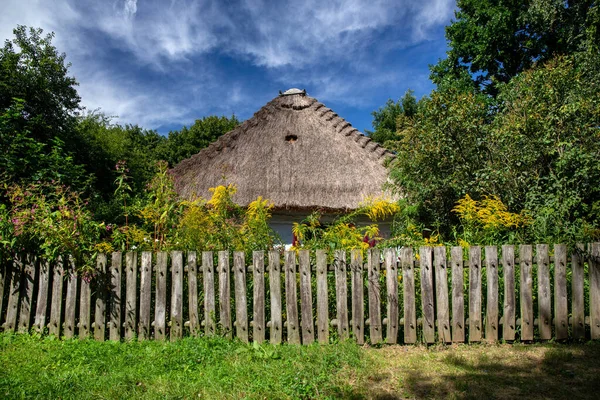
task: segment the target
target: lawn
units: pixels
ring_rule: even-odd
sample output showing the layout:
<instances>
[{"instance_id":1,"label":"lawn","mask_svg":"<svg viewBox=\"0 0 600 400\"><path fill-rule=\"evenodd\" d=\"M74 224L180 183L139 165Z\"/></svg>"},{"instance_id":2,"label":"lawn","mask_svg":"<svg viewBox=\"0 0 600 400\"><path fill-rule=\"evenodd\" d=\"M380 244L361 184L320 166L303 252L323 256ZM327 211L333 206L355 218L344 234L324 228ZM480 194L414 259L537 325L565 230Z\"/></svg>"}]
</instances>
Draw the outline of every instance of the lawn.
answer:
<instances>
[{"instance_id":1,"label":"lawn","mask_svg":"<svg viewBox=\"0 0 600 400\"><path fill-rule=\"evenodd\" d=\"M383 399L406 398L512 398L520 396L531 398L597 398L600 393L600 343L577 344L495 345L424 346L406 346L360 347L350 343L321 346L252 346L217 338L186 339L173 343L158 342L106 343L73 340L65 341L26 335L0 334L0 397L13 398L115 399L120 398L255 398L376 398Z\"/></svg>"}]
</instances>

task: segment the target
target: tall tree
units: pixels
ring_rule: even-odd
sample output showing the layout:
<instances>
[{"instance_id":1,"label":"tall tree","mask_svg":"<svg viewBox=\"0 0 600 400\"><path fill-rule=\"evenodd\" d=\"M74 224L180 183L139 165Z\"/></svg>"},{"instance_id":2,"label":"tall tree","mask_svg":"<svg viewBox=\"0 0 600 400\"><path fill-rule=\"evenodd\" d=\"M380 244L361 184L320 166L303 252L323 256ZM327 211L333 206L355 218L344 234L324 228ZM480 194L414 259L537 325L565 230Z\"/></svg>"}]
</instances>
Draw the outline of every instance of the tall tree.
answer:
<instances>
[{"instance_id":1,"label":"tall tree","mask_svg":"<svg viewBox=\"0 0 600 400\"><path fill-rule=\"evenodd\" d=\"M388 99L385 105L377 110L372 112L373 120L372 124L374 131L365 130L371 139L379 143L383 144L390 140L397 140L398 123L398 119L402 117L413 117L417 112L417 101L412 90L408 90L402 98L395 102L391 99Z\"/></svg>"}]
</instances>

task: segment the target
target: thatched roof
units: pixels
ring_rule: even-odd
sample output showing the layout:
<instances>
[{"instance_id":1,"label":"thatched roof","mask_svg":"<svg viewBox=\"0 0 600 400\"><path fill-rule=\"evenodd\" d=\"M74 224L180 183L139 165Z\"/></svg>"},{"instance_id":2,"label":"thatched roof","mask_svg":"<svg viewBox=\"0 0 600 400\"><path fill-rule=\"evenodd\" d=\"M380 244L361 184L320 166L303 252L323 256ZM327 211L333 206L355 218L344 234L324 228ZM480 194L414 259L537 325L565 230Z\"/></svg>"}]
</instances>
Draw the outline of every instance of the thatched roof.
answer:
<instances>
[{"instance_id":1,"label":"thatched roof","mask_svg":"<svg viewBox=\"0 0 600 400\"><path fill-rule=\"evenodd\" d=\"M306 95L305 91L289 90L269 102L245 122L190 158L183 161L172 169L176 190L183 198L210 197L209 188L231 183L238 187L234 200L237 204L246 205L260 196L271 200L277 209L308 209L341 210L354 209L367 196L379 196L383 194L382 188L389 175L384 160L394 155L361 133L333 111L315 99Z\"/></svg>"}]
</instances>

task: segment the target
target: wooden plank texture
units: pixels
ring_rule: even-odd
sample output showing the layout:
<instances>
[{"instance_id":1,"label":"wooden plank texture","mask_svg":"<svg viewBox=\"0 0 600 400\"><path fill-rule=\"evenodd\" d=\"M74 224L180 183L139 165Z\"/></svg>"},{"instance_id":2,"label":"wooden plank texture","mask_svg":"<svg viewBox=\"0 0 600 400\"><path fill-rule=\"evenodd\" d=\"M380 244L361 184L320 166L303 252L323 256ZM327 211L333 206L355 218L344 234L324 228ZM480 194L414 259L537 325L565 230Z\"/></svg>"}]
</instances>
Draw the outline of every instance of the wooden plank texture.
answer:
<instances>
[{"instance_id":1,"label":"wooden plank texture","mask_svg":"<svg viewBox=\"0 0 600 400\"><path fill-rule=\"evenodd\" d=\"M202 255L203 280L204 294L204 314L205 336L213 336L216 332L216 316L215 293L215 278L214 269L213 252L203 252Z\"/></svg>"},{"instance_id":2,"label":"wooden plank texture","mask_svg":"<svg viewBox=\"0 0 600 400\"><path fill-rule=\"evenodd\" d=\"M171 304L170 321L171 325L170 330L170 340L173 341L180 339L183 335L183 279L184 275L183 266L183 251L171 251Z\"/></svg>"},{"instance_id":3,"label":"wooden plank texture","mask_svg":"<svg viewBox=\"0 0 600 400\"><path fill-rule=\"evenodd\" d=\"M409 344L416 343L417 337L416 301L413 260L413 250L409 247L403 247L401 250L401 263L403 274L403 293L404 315L404 342Z\"/></svg>"},{"instance_id":4,"label":"wooden plank texture","mask_svg":"<svg viewBox=\"0 0 600 400\"><path fill-rule=\"evenodd\" d=\"M230 301L231 297L230 288L229 251L219 251L218 256L219 291L219 327L224 336L228 338L232 338L231 304Z\"/></svg>"},{"instance_id":5,"label":"wooden plank texture","mask_svg":"<svg viewBox=\"0 0 600 400\"><path fill-rule=\"evenodd\" d=\"M583 244L578 244L571 257L572 281L572 333L573 339L585 339L585 324L584 301L584 267L585 259L583 249Z\"/></svg>"},{"instance_id":6,"label":"wooden plank texture","mask_svg":"<svg viewBox=\"0 0 600 400\"><path fill-rule=\"evenodd\" d=\"M426 343L433 343L435 340L435 322L434 299L433 272L433 251L431 247L427 246L422 246L420 249L420 266L421 288L421 299L423 319L423 338Z\"/></svg>"},{"instance_id":7,"label":"wooden plank texture","mask_svg":"<svg viewBox=\"0 0 600 400\"><path fill-rule=\"evenodd\" d=\"M236 329L236 337L240 339L243 342L248 343L248 328L247 307L246 284L246 279L245 256L244 252L237 251L233 253L234 269L234 285L235 297L236 319L235 323Z\"/></svg>"},{"instance_id":8,"label":"wooden plank texture","mask_svg":"<svg viewBox=\"0 0 600 400\"><path fill-rule=\"evenodd\" d=\"M131 340L135 338L137 331L137 279L138 275L137 260L137 252L127 252L126 255L125 269L126 273L126 291L124 323L124 336L126 340Z\"/></svg>"},{"instance_id":9,"label":"wooden plank texture","mask_svg":"<svg viewBox=\"0 0 600 400\"><path fill-rule=\"evenodd\" d=\"M399 310L398 295L398 281L397 258L395 250L391 248L387 248L384 253L384 260L386 272L387 304L387 320L386 343L391 344L396 344L398 335Z\"/></svg>"},{"instance_id":10,"label":"wooden plank texture","mask_svg":"<svg viewBox=\"0 0 600 400\"><path fill-rule=\"evenodd\" d=\"M316 262L317 276L316 280L317 288L317 321L318 343L325 344L329 343L329 326L328 303L327 263L327 253L323 250L316 250Z\"/></svg>"},{"instance_id":11,"label":"wooden plank texture","mask_svg":"<svg viewBox=\"0 0 600 400\"><path fill-rule=\"evenodd\" d=\"M463 249L459 245L451 248L452 281L452 341L455 342L461 343L465 341L465 327L464 304L464 293L463 254Z\"/></svg>"},{"instance_id":12,"label":"wooden plank texture","mask_svg":"<svg viewBox=\"0 0 600 400\"><path fill-rule=\"evenodd\" d=\"M521 340L525 341L529 341L533 340L534 324L533 304L532 293L532 245L520 245L519 249L520 267L520 297L521 319Z\"/></svg>"},{"instance_id":13,"label":"wooden plank texture","mask_svg":"<svg viewBox=\"0 0 600 400\"><path fill-rule=\"evenodd\" d=\"M109 337L111 341L119 341L121 337L122 320L121 316L122 296L121 282L122 272L122 252L113 252L112 255L110 270L111 281L110 288L111 286L110 297L110 322Z\"/></svg>"},{"instance_id":14,"label":"wooden plank texture","mask_svg":"<svg viewBox=\"0 0 600 400\"><path fill-rule=\"evenodd\" d=\"M302 344L309 344L313 343L315 339L314 332L314 325L312 307L311 271L310 258L310 252L307 250L300 250L299 255L300 292L301 308L301 324L302 330L301 334L302 340Z\"/></svg>"},{"instance_id":15,"label":"wooden plank texture","mask_svg":"<svg viewBox=\"0 0 600 400\"><path fill-rule=\"evenodd\" d=\"M23 271L23 263L22 256L19 255L14 258L10 274L10 281L6 316L6 320L4 326L4 331L13 332L17 329L17 318L19 309L20 288Z\"/></svg>"},{"instance_id":16,"label":"wooden plank texture","mask_svg":"<svg viewBox=\"0 0 600 400\"><path fill-rule=\"evenodd\" d=\"M138 335L138 339L145 340L149 339L151 336L151 297L152 275L152 252L142 252L141 261L140 286L140 305L139 316Z\"/></svg>"},{"instance_id":17,"label":"wooden plank texture","mask_svg":"<svg viewBox=\"0 0 600 400\"><path fill-rule=\"evenodd\" d=\"M199 307L198 296L198 278L197 255L196 251L188 251L187 256L188 282L188 305L189 327L191 336L196 336L200 334L200 327L198 305Z\"/></svg>"},{"instance_id":18,"label":"wooden plank texture","mask_svg":"<svg viewBox=\"0 0 600 400\"><path fill-rule=\"evenodd\" d=\"M558 243L554 248L554 304L555 338L558 340L563 340L568 338L568 309L567 286L566 272L567 258L567 246Z\"/></svg>"},{"instance_id":19,"label":"wooden plank texture","mask_svg":"<svg viewBox=\"0 0 600 400\"><path fill-rule=\"evenodd\" d=\"M73 338L76 334L75 329L76 328L75 321L76 317L77 295L78 278L75 264L73 258L69 257L67 260L67 266L66 271L67 279L66 300L65 298L64 337L67 339Z\"/></svg>"},{"instance_id":20,"label":"wooden plank texture","mask_svg":"<svg viewBox=\"0 0 600 400\"><path fill-rule=\"evenodd\" d=\"M514 245L502 245L502 263L503 267L504 289L503 312L502 320L503 322L503 339L507 341L511 341L515 340L516 316L515 274L515 269Z\"/></svg>"},{"instance_id":21,"label":"wooden plank texture","mask_svg":"<svg viewBox=\"0 0 600 400\"><path fill-rule=\"evenodd\" d=\"M548 340L552 338L552 321L551 304L550 267L549 248L547 244L538 244L536 247L537 271L538 289L537 297L538 307L538 327L540 339L544 340Z\"/></svg>"},{"instance_id":22,"label":"wooden plank texture","mask_svg":"<svg viewBox=\"0 0 600 400\"><path fill-rule=\"evenodd\" d=\"M157 340L164 340L166 337L166 316L167 282L167 268L168 256L166 252L157 252L155 283L155 306L154 329L154 338Z\"/></svg>"},{"instance_id":23,"label":"wooden plank texture","mask_svg":"<svg viewBox=\"0 0 600 400\"><path fill-rule=\"evenodd\" d=\"M380 250L372 247L368 252L367 266L368 270L368 299L369 321L369 326L370 340L371 344L381 343L383 339L381 315L381 292L379 280L380 276Z\"/></svg>"},{"instance_id":24,"label":"wooden plank texture","mask_svg":"<svg viewBox=\"0 0 600 400\"><path fill-rule=\"evenodd\" d=\"M95 308L94 315L94 339L100 341L104 341L105 339L106 303L107 292L106 288L108 284L107 279L107 256L103 253L97 254L96 277L97 277L96 282ZM54 296L54 290L53 292L53 298Z\"/></svg>"},{"instance_id":25,"label":"wooden plank texture","mask_svg":"<svg viewBox=\"0 0 600 400\"><path fill-rule=\"evenodd\" d=\"M296 275L296 253L293 251L285 251L285 282L286 300L287 322L287 339L289 344L300 344L300 332L298 324L297 294Z\"/></svg>"},{"instance_id":26,"label":"wooden plank texture","mask_svg":"<svg viewBox=\"0 0 600 400\"><path fill-rule=\"evenodd\" d=\"M264 251L253 251L253 311L252 328L253 326L252 337L254 342L260 343L264 342L265 338L266 325L265 324L265 279L264 275L265 271L264 264Z\"/></svg>"},{"instance_id":27,"label":"wooden plank texture","mask_svg":"<svg viewBox=\"0 0 600 400\"><path fill-rule=\"evenodd\" d=\"M269 285L271 309L270 310L270 336L269 340L271 344L280 344L282 341L282 333L283 329L282 314L281 280L280 257L279 251L269 251Z\"/></svg>"},{"instance_id":28,"label":"wooden plank texture","mask_svg":"<svg viewBox=\"0 0 600 400\"><path fill-rule=\"evenodd\" d=\"M486 277L487 285L486 308L485 339L489 342L496 342L499 338L499 327L498 323L499 317L499 294L498 255L496 246L485 246L485 253Z\"/></svg>"},{"instance_id":29,"label":"wooden plank texture","mask_svg":"<svg viewBox=\"0 0 600 400\"><path fill-rule=\"evenodd\" d=\"M3 311L5 287L6 287L7 275L9 275L9 270L10 268L8 263L4 262L0 262L0 322L2 322L4 315ZM38 325L36 319L36 327ZM37 317L37 312L36 315Z\"/></svg>"},{"instance_id":30,"label":"wooden plank texture","mask_svg":"<svg viewBox=\"0 0 600 400\"><path fill-rule=\"evenodd\" d=\"M478 246L472 246L469 250L469 315L469 342L479 342L482 338L482 301L481 297L482 293L481 286L481 248Z\"/></svg>"},{"instance_id":31,"label":"wooden plank texture","mask_svg":"<svg viewBox=\"0 0 600 400\"><path fill-rule=\"evenodd\" d=\"M348 306L347 301L347 288L346 265L346 250L336 250L334 258L335 279L336 293L337 327L340 340L344 340L349 338Z\"/></svg>"},{"instance_id":32,"label":"wooden plank texture","mask_svg":"<svg viewBox=\"0 0 600 400\"><path fill-rule=\"evenodd\" d=\"M29 331L31 320L31 310L35 277L36 259L34 255L28 254L25 257L25 262L23 270L23 277L21 281L21 288L20 286L21 294L18 331L22 333L28 333Z\"/></svg>"},{"instance_id":33,"label":"wooden plank texture","mask_svg":"<svg viewBox=\"0 0 600 400\"><path fill-rule=\"evenodd\" d=\"M363 262L362 251L359 249L353 249L351 252L351 282L352 304L352 333L358 344L364 344L364 296L363 273Z\"/></svg>"},{"instance_id":34,"label":"wooden plank texture","mask_svg":"<svg viewBox=\"0 0 600 400\"><path fill-rule=\"evenodd\" d=\"M591 340L595 340L600 339L600 243L592 243L590 251L589 272L590 292L589 296L590 314Z\"/></svg>"},{"instance_id":35,"label":"wooden plank texture","mask_svg":"<svg viewBox=\"0 0 600 400\"><path fill-rule=\"evenodd\" d=\"M446 248L443 246L434 247L435 284L436 286L436 305L438 340L443 343L451 343L450 318L448 292L447 265L446 254Z\"/></svg>"},{"instance_id":36,"label":"wooden plank texture","mask_svg":"<svg viewBox=\"0 0 600 400\"><path fill-rule=\"evenodd\" d=\"M34 324L36 332L43 332L46 326L49 293L50 273L50 263L46 260L40 260L37 266L38 274L38 289ZM2 302L0 298L0 307ZM89 326L89 317L88 319L88 328Z\"/></svg>"}]
</instances>

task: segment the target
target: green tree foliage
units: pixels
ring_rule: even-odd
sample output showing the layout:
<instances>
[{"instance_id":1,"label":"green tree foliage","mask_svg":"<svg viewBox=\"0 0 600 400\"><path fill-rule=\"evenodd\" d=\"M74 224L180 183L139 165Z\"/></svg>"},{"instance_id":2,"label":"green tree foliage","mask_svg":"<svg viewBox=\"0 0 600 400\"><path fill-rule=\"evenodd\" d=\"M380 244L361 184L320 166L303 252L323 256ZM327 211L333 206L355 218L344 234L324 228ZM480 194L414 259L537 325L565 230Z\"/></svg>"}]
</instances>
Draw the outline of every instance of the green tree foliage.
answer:
<instances>
[{"instance_id":1,"label":"green tree foliage","mask_svg":"<svg viewBox=\"0 0 600 400\"><path fill-rule=\"evenodd\" d=\"M372 125L375 131L365 131L371 139L379 143L383 144L390 140L396 140L398 128L397 124L400 117L411 117L417 113L417 101L412 90L408 90L402 98L396 102L389 98L385 105L372 113L373 119Z\"/></svg>"}]
</instances>

